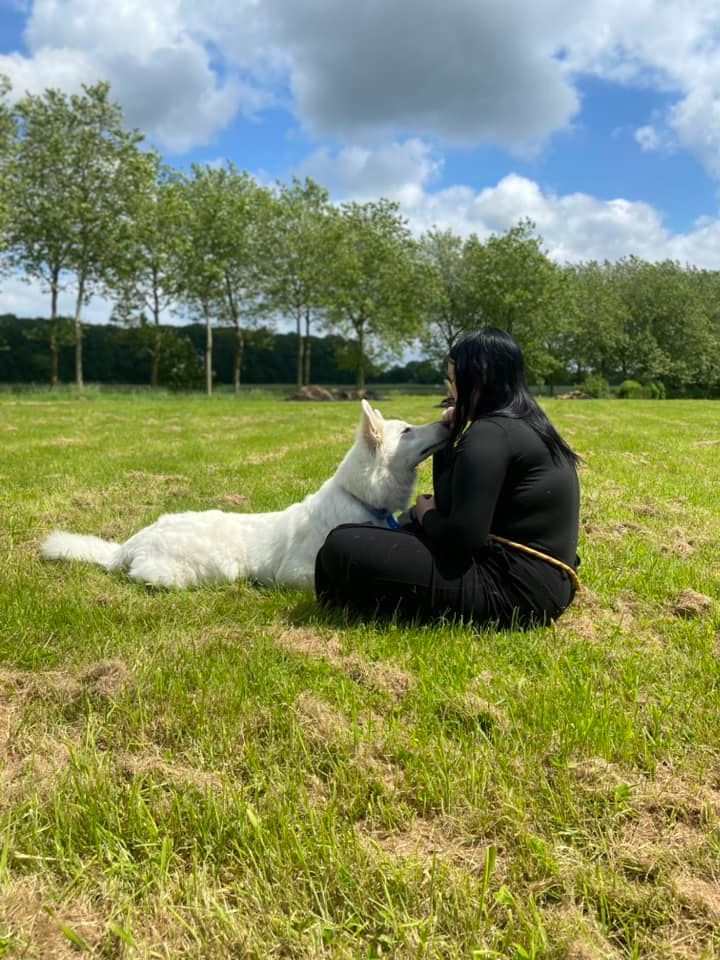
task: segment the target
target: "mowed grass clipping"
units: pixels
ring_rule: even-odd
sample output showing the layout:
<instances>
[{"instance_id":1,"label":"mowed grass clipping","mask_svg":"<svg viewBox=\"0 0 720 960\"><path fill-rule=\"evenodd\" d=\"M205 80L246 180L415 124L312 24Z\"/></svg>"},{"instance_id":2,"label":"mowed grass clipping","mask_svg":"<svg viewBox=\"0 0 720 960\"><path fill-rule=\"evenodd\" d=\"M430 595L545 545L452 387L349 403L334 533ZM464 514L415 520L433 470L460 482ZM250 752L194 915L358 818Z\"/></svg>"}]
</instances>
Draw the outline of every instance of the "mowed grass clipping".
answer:
<instances>
[{"instance_id":1,"label":"mowed grass clipping","mask_svg":"<svg viewBox=\"0 0 720 960\"><path fill-rule=\"evenodd\" d=\"M462 624L425 627L356 622L318 609L311 593L238 584L175 593L148 589L89 565L42 563L38 543L55 527L123 540L163 512L214 508L260 511L282 508L313 491L331 474L352 441L360 406L249 399L90 394L85 398L40 393L0 397L0 957L357 958L707 958L720 956L720 716L720 407L710 402L545 402L551 418L586 461L582 471L582 595L556 626L527 633L479 631ZM422 423L438 417L437 400L396 396L378 405L384 414ZM424 465L418 489L430 489L430 464Z\"/></svg>"}]
</instances>

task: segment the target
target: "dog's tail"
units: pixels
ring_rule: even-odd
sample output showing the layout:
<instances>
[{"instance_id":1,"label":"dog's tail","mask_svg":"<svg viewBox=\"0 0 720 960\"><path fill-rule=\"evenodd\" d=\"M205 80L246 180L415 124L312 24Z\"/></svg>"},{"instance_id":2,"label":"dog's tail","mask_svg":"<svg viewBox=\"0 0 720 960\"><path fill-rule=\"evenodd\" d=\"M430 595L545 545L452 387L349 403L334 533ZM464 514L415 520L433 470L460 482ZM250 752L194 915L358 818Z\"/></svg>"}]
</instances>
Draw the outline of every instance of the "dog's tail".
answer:
<instances>
[{"instance_id":1,"label":"dog's tail","mask_svg":"<svg viewBox=\"0 0 720 960\"><path fill-rule=\"evenodd\" d=\"M79 560L98 564L108 570L112 568L119 555L121 548L120 544L113 543L91 535L81 535L57 531L51 534L42 544L41 551L43 557L50 560Z\"/></svg>"}]
</instances>

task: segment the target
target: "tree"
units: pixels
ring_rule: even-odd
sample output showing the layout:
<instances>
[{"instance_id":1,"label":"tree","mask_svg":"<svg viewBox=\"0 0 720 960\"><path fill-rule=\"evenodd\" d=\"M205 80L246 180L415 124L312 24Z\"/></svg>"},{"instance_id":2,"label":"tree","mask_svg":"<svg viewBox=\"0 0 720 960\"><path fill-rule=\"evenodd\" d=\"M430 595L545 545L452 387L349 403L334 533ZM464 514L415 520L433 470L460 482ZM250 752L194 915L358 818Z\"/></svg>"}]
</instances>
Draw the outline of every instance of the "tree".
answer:
<instances>
[{"instance_id":1,"label":"tree","mask_svg":"<svg viewBox=\"0 0 720 960\"><path fill-rule=\"evenodd\" d=\"M7 190L6 177L12 154L16 132L16 124L14 115L7 98L11 88L9 80L5 76L0 74L0 253L4 249L6 241L5 231L9 212L7 200Z\"/></svg>"},{"instance_id":2,"label":"tree","mask_svg":"<svg viewBox=\"0 0 720 960\"><path fill-rule=\"evenodd\" d=\"M566 267L565 271L568 280L572 304L572 322L565 342L564 359L575 366L578 376L589 373L596 373L606 378L618 371L618 358L624 344L624 332L628 323L628 308L613 280L612 264L592 261Z\"/></svg>"},{"instance_id":3,"label":"tree","mask_svg":"<svg viewBox=\"0 0 720 960\"><path fill-rule=\"evenodd\" d=\"M15 264L43 282L51 292L51 386L57 382L57 300L63 274L74 273L76 279L75 334L76 350L75 373L77 387L83 387L81 310L101 281L115 247L116 231L121 227L143 161L137 146L143 136L124 128L121 108L109 99L109 84L104 83L83 87L83 95L67 95L51 88L40 95L27 94L16 106L19 128L17 148L9 167L9 195L12 208L9 243Z\"/></svg>"},{"instance_id":4,"label":"tree","mask_svg":"<svg viewBox=\"0 0 720 960\"><path fill-rule=\"evenodd\" d=\"M557 356L565 329L569 289L560 267L548 258L542 248L542 239L534 234L535 225L526 218L502 235L492 235L483 244L475 235L469 238L466 245L470 308L477 326L489 325L501 328L513 335L524 351L527 366L531 376L541 381L558 368Z\"/></svg>"},{"instance_id":5,"label":"tree","mask_svg":"<svg viewBox=\"0 0 720 960\"><path fill-rule=\"evenodd\" d=\"M627 319L620 359L623 378L631 377L645 383L661 378L676 390L698 382L707 382L712 363L717 354L713 346L712 321L688 271L675 261L649 263L630 256L615 264L612 271L614 283L627 310Z\"/></svg>"},{"instance_id":6,"label":"tree","mask_svg":"<svg viewBox=\"0 0 720 960\"><path fill-rule=\"evenodd\" d=\"M400 216L398 205L385 199L376 202L343 204L329 216L329 247L327 271L327 314L329 323L350 338L351 361L357 375L357 387L364 388L368 354L379 346L397 351L420 331L422 305L420 267L407 222Z\"/></svg>"},{"instance_id":7,"label":"tree","mask_svg":"<svg viewBox=\"0 0 720 960\"><path fill-rule=\"evenodd\" d=\"M152 330L148 325L145 337L151 361L150 386L158 386L163 347L167 340L161 335L162 314L172 308L179 298L181 286L178 264L183 226L180 192L175 186L177 178L173 171L162 165L158 156L152 152L147 158L144 178L140 179L130 215L125 222L117 252L108 274L107 283L110 293L116 296L115 316L128 324L134 322L147 311L151 318Z\"/></svg>"},{"instance_id":8,"label":"tree","mask_svg":"<svg viewBox=\"0 0 720 960\"><path fill-rule=\"evenodd\" d=\"M224 198L224 171L194 163L190 176L181 177L175 187L183 226L182 237L177 249L176 270L181 283L180 287L182 298L191 309L200 311L205 325L205 385L207 394L212 395L213 373L213 319L222 307L225 270L222 221Z\"/></svg>"},{"instance_id":9,"label":"tree","mask_svg":"<svg viewBox=\"0 0 720 960\"><path fill-rule=\"evenodd\" d=\"M67 213L71 184L65 131L61 123L53 122L56 115L42 97L27 97L16 106L19 129L16 148L8 165L6 178L7 196L10 209L6 236L12 266L22 269L28 276L38 279L49 292L51 300L49 340L50 352L50 386L57 385L58 378L58 298L62 285L62 274L70 267L73 238L67 229ZM50 91L46 97L55 96Z\"/></svg>"},{"instance_id":10,"label":"tree","mask_svg":"<svg viewBox=\"0 0 720 960\"><path fill-rule=\"evenodd\" d=\"M720 271L692 269L689 272L689 280L707 322L706 332L707 342L699 359L702 365L701 381L706 390L711 390L720 384Z\"/></svg>"},{"instance_id":11,"label":"tree","mask_svg":"<svg viewBox=\"0 0 720 960\"><path fill-rule=\"evenodd\" d=\"M424 347L436 361L442 362L461 333L472 326L472 315L469 308L467 262L464 256L463 240L450 229L444 231L434 228L421 237L418 251L425 281L424 292L428 324L423 340Z\"/></svg>"},{"instance_id":12,"label":"tree","mask_svg":"<svg viewBox=\"0 0 720 960\"><path fill-rule=\"evenodd\" d=\"M329 253L329 204L327 191L308 178L303 183L294 178L290 186L279 184L266 236L268 241L264 258L266 266L267 292L269 302L275 309L294 316L298 340L296 379L298 388L310 381L311 357L310 329L313 315L325 305L327 296L326 272ZM301 328L305 320L305 333Z\"/></svg>"},{"instance_id":13,"label":"tree","mask_svg":"<svg viewBox=\"0 0 720 960\"><path fill-rule=\"evenodd\" d=\"M224 303L220 312L221 319L227 319L235 329L235 341L233 367L233 382L235 394L239 394L247 327L255 327L261 318L265 318L269 308L267 298L263 296L263 282L268 255L275 259L276 249L267 250L267 225L270 220L271 199L268 191L263 188L246 172L240 172L231 164L225 169L217 172L217 185L220 192L220 204L215 226L219 236L219 255L222 261Z\"/></svg>"}]
</instances>

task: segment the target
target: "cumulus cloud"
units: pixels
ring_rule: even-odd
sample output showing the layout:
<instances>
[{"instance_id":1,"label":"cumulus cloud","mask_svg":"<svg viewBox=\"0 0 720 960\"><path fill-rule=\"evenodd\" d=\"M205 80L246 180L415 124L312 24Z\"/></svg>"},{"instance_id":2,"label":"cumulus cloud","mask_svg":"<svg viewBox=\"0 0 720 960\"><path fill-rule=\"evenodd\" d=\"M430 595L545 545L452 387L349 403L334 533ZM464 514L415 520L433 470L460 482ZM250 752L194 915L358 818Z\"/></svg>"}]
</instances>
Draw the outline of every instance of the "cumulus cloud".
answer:
<instances>
[{"instance_id":1,"label":"cumulus cloud","mask_svg":"<svg viewBox=\"0 0 720 960\"><path fill-rule=\"evenodd\" d=\"M654 118L652 125L640 127L635 138L644 150L686 149L695 155L711 175L720 177L720 11L715 0L684 0L682 6L662 0L637 0L632 5L617 0L597 0L587 7L582 21L575 26L568 39L567 67L575 75L587 73L622 83L648 87L668 94L673 100L662 116Z\"/></svg>"},{"instance_id":2,"label":"cumulus cloud","mask_svg":"<svg viewBox=\"0 0 720 960\"><path fill-rule=\"evenodd\" d=\"M604 200L579 192L560 195L543 191L535 181L511 173L492 187L477 192L468 187L457 187L425 194L418 204L402 207L416 230L422 231L436 224L465 235L474 232L484 239L492 233L503 233L525 216L534 221L550 257L560 263L587 260L615 260L632 255L651 261L670 259L709 269L716 269L720 253L720 219L706 220L687 233L673 233L664 225L662 214L649 204L620 198Z\"/></svg>"},{"instance_id":3,"label":"cumulus cloud","mask_svg":"<svg viewBox=\"0 0 720 960\"><path fill-rule=\"evenodd\" d=\"M391 133L428 133L450 143L473 144L487 140L517 147L530 144L567 125L580 106L578 97L555 53L556 44L550 24L557 9L571 8L571 3L554 0L531 6L521 0L450 0L442 5L433 0L396 0L391 5L374 0L359 5L327 0L267 0L262 9L267 18L269 39L284 50L298 112L306 126L316 134L363 141Z\"/></svg>"},{"instance_id":4,"label":"cumulus cloud","mask_svg":"<svg viewBox=\"0 0 720 960\"><path fill-rule=\"evenodd\" d=\"M19 275L12 275L0 277L0 300L3 312L31 318L50 317L50 295L39 281L22 279ZM83 323L108 323L112 310L112 303L101 297L94 297L83 310ZM73 290L66 290L59 295L58 309L61 316L73 316L75 307L75 295Z\"/></svg>"},{"instance_id":5,"label":"cumulus cloud","mask_svg":"<svg viewBox=\"0 0 720 960\"><path fill-rule=\"evenodd\" d=\"M255 112L268 102L268 95L235 75L222 81L212 64L210 50L186 30L180 0L158 0L151 4L128 0L122 3L99 0L35 0L25 33L29 56L16 53L0 56L0 72L8 75L18 96L27 91L37 93L52 85L68 92L79 92L81 85L109 79L114 94L124 107L127 122L144 130L156 143L179 153L209 140L240 111Z\"/></svg>"},{"instance_id":6,"label":"cumulus cloud","mask_svg":"<svg viewBox=\"0 0 720 960\"><path fill-rule=\"evenodd\" d=\"M49 85L77 90L81 81L109 79L126 108L130 122L147 130L161 145L179 151L207 142L239 112L256 113L269 104L286 106L311 134L349 147L423 136L443 144L476 145L487 141L515 150L530 150L573 122L581 109L577 81L584 74L667 92L672 101L664 116L642 124L636 138L644 150L664 148L672 141L696 154L712 174L720 175L720 14L715 0L685 0L681 8L667 0L536 0L531 5L524 0L396 0L391 5L377 0L355 5L339 0L152 0L34 0L26 29L27 57L17 52L0 57L0 70L9 74L17 89L37 91Z\"/></svg>"},{"instance_id":7,"label":"cumulus cloud","mask_svg":"<svg viewBox=\"0 0 720 960\"><path fill-rule=\"evenodd\" d=\"M333 202L350 199L363 201L381 195L397 200L416 235L435 227L450 229L464 237L474 232L483 239L506 231L524 217L533 220L549 255L559 263L586 260L616 260L631 254L652 261L669 259L715 269L720 255L720 219L702 218L689 233L672 233L665 225L661 213L650 204L621 198L602 200L583 192L560 194L543 190L537 182L512 172L493 185L479 191L465 184L433 190L433 181L443 159L427 144L415 139L374 149L321 151L309 158L297 171L299 176L310 175L330 186Z\"/></svg>"},{"instance_id":8,"label":"cumulus cloud","mask_svg":"<svg viewBox=\"0 0 720 960\"><path fill-rule=\"evenodd\" d=\"M439 173L442 167L442 160L429 144L417 138L413 138L401 143L395 142L372 149L367 147L353 146L336 151L322 149L310 155L298 168L297 175L302 178L308 176L327 187L334 196L365 200L375 199L380 196L406 203L413 203L423 195L425 185Z\"/></svg>"}]
</instances>

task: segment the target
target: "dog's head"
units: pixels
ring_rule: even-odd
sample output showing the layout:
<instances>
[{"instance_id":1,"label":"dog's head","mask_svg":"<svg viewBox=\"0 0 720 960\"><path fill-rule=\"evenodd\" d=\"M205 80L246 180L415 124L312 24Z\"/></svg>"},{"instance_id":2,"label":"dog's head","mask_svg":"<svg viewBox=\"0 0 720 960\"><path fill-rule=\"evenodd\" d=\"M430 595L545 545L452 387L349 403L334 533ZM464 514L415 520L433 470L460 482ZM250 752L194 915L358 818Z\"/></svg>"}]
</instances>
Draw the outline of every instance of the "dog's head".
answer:
<instances>
[{"instance_id":1,"label":"dog's head","mask_svg":"<svg viewBox=\"0 0 720 960\"><path fill-rule=\"evenodd\" d=\"M356 497L376 508L394 512L407 507L414 488L417 465L445 445L450 439L450 429L441 421L415 428L403 420L386 419L366 401L362 400L362 411L354 445L342 465L342 485Z\"/></svg>"},{"instance_id":2,"label":"dog's head","mask_svg":"<svg viewBox=\"0 0 720 960\"><path fill-rule=\"evenodd\" d=\"M371 451L376 462L385 464L393 469L414 469L431 454L445 446L449 439L450 432L446 424L439 421L419 427L414 427L404 421L395 419L385 420L379 410L372 408L368 401L363 399L359 433L367 448Z\"/></svg>"}]
</instances>

